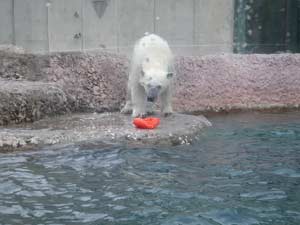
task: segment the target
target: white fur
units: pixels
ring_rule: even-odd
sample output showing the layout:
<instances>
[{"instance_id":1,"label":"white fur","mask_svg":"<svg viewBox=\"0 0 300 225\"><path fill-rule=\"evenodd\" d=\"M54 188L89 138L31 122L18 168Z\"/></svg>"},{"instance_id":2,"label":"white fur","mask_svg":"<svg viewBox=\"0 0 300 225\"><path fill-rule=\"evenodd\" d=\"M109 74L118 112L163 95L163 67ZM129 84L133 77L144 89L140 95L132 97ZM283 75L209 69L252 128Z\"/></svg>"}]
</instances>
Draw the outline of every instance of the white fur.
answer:
<instances>
[{"instance_id":1,"label":"white fur","mask_svg":"<svg viewBox=\"0 0 300 225\"><path fill-rule=\"evenodd\" d=\"M138 40L135 45L131 65L128 83L127 100L126 104L121 112L126 113L132 113L133 117L143 116L146 115L147 95L150 87L159 87L159 96L161 104L161 110L164 114L168 114L172 113L171 99L172 79L168 74L173 73L173 56L171 51L167 42L160 37L154 34L149 34Z\"/></svg>"}]
</instances>

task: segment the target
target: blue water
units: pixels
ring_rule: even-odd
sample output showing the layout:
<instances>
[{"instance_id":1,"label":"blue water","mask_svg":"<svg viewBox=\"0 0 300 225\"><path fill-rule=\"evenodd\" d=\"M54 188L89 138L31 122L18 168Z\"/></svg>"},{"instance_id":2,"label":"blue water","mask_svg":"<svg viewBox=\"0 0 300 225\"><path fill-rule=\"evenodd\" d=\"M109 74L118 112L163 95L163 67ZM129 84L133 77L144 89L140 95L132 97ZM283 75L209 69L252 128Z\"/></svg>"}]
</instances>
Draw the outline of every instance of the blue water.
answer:
<instances>
[{"instance_id":1,"label":"blue water","mask_svg":"<svg viewBox=\"0 0 300 225\"><path fill-rule=\"evenodd\" d=\"M27 225L43 224L59 225L74 224L83 225L88 224L103 225L117 224L124 225L155 224L170 225L249 225L255 224L272 225L300 225L300 112L278 114L256 113L217 116L210 118L214 126L202 133L193 145L158 149L154 148L135 149L114 144L94 143L83 143L79 145L49 147L40 151L12 154L0 154L0 225Z\"/></svg>"}]
</instances>

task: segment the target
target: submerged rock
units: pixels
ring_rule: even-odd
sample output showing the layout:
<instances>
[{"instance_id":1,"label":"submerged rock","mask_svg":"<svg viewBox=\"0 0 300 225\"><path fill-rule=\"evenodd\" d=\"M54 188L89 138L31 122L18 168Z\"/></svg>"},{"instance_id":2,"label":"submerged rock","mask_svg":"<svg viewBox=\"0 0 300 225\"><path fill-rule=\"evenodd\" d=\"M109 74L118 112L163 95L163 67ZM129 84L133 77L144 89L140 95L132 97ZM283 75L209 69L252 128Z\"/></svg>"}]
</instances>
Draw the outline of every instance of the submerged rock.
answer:
<instances>
[{"instance_id":1,"label":"submerged rock","mask_svg":"<svg viewBox=\"0 0 300 225\"><path fill-rule=\"evenodd\" d=\"M133 126L131 116L114 113L108 113L100 114L94 113L92 114L77 114L67 115L41 120L30 124L16 125L0 130L0 151L5 152L16 150L32 149L41 147L45 145L78 143L92 141L105 141L131 145L172 145L189 144L193 141L203 128L210 126L212 125L205 117L181 114L176 113L168 117L162 117L160 125L155 130L144 130L138 129Z\"/></svg>"}]
</instances>

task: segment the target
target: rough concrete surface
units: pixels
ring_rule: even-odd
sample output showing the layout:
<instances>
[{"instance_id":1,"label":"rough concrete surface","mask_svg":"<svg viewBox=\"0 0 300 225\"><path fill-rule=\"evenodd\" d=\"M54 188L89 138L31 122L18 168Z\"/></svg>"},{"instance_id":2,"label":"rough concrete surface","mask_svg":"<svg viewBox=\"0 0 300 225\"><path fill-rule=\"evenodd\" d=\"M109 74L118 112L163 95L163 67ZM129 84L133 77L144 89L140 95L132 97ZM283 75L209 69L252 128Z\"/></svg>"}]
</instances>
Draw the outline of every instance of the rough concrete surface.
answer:
<instances>
[{"instance_id":1,"label":"rough concrete surface","mask_svg":"<svg viewBox=\"0 0 300 225\"><path fill-rule=\"evenodd\" d=\"M125 96L128 65L128 60L124 57L109 53L60 53L48 55L21 54L13 51L0 51L0 125L28 121L34 121L47 115L60 114L67 112L91 112L118 111L120 107L121 103L125 101ZM42 111L38 117L32 115L32 111L38 112L40 108L48 108L52 105L52 109ZM57 103L53 102L54 88L58 93L54 95L60 95L64 98L59 98ZM25 109L18 109L20 103ZM18 111L22 111L20 116Z\"/></svg>"},{"instance_id":2,"label":"rough concrete surface","mask_svg":"<svg viewBox=\"0 0 300 225\"><path fill-rule=\"evenodd\" d=\"M300 54L254 55L240 55L231 54L227 55L208 56L198 57L179 57L176 62L177 74L176 88L174 102L174 107L177 111L192 112L215 111L227 111L244 109L248 110L255 109L284 108L298 108L300 103Z\"/></svg>"},{"instance_id":3,"label":"rough concrete surface","mask_svg":"<svg viewBox=\"0 0 300 225\"><path fill-rule=\"evenodd\" d=\"M44 69L44 70L47 75L47 80L53 82L60 84L65 91L74 98L77 104L74 110L82 112L91 111L103 112L104 111L115 111L119 110L121 103L125 101L125 97L128 68L128 61L126 57L110 53L106 53L63 53L50 55L50 66Z\"/></svg>"},{"instance_id":4,"label":"rough concrete surface","mask_svg":"<svg viewBox=\"0 0 300 225\"><path fill-rule=\"evenodd\" d=\"M30 54L8 49L0 51L0 125L17 124L23 122L34 122L47 116L83 112L107 112L118 111L125 101L129 61L125 56L103 52L88 52L58 53L47 55L40 55ZM300 103L300 54L256 55L224 55L193 57L176 57L176 73L173 103L175 111L191 113L207 111L212 112L246 109L298 108ZM124 127L121 123L119 129ZM1 127L1 131L7 128Z\"/></svg>"},{"instance_id":5,"label":"rough concrete surface","mask_svg":"<svg viewBox=\"0 0 300 225\"><path fill-rule=\"evenodd\" d=\"M61 87L56 84L52 83L37 82L23 81L8 81L0 80L0 125L6 125L10 123L32 122L40 119L46 116L68 113L73 109L74 102L69 96L65 94Z\"/></svg>"},{"instance_id":6,"label":"rough concrete surface","mask_svg":"<svg viewBox=\"0 0 300 225\"><path fill-rule=\"evenodd\" d=\"M71 51L93 49L106 49L111 51L130 53L133 43L146 32L157 32L170 42L174 47L174 52L192 54L232 52L232 48L234 21L234 0L163 0L159 1L154 0L32 0L0 0L0 44L15 43L31 52L44 52Z\"/></svg>"},{"instance_id":7,"label":"rough concrete surface","mask_svg":"<svg viewBox=\"0 0 300 225\"><path fill-rule=\"evenodd\" d=\"M196 137L202 129L211 125L209 121L203 116L196 116L180 114L174 114L168 117L163 117L159 126L153 130L143 130L135 128L132 122L132 117L116 113L104 113L100 114L96 113L91 114L75 114L56 117L49 119L44 119L33 123L29 123L21 125L16 125L0 129L0 152L6 152L14 150L32 149L46 145L75 143L86 142L96 140L113 142L136 146L141 145L154 145L158 146L169 145L190 144Z\"/></svg>"},{"instance_id":8,"label":"rough concrete surface","mask_svg":"<svg viewBox=\"0 0 300 225\"><path fill-rule=\"evenodd\" d=\"M175 82L176 86L173 101L175 110L181 112L217 111L224 110L228 111L236 109L253 109L279 107L298 107L300 103L300 54L254 55L222 55L195 57L176 57L176 64L177 77ZM89 112L118 111L125 100L125 93L128 73L129 61L126 57L115 54L102 52L92 53L59 53L48 55L38 55L0 52L0 78L7 80L25 80L47 82L55 82L74 102L72 112Z\"/></svg>"}]
</instances>

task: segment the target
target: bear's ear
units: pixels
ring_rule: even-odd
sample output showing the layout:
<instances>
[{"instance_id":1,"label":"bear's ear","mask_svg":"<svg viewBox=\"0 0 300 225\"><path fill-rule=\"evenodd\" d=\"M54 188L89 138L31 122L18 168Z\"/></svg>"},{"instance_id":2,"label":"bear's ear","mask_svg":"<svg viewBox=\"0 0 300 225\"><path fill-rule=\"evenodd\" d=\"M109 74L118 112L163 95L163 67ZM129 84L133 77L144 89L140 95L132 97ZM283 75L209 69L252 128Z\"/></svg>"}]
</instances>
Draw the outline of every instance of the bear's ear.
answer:
<instances>
[{"instance_id":1,"label":"bear's ear","mask_svg":"<svg viewBox=\"0 0 300 225\"><path fill-rule=\"evenodd\" d=\"M173 77L173 73L172 72L168 72L170 73L167 73L167 78L169 79Z\"/></svg>"}]
</instances>

